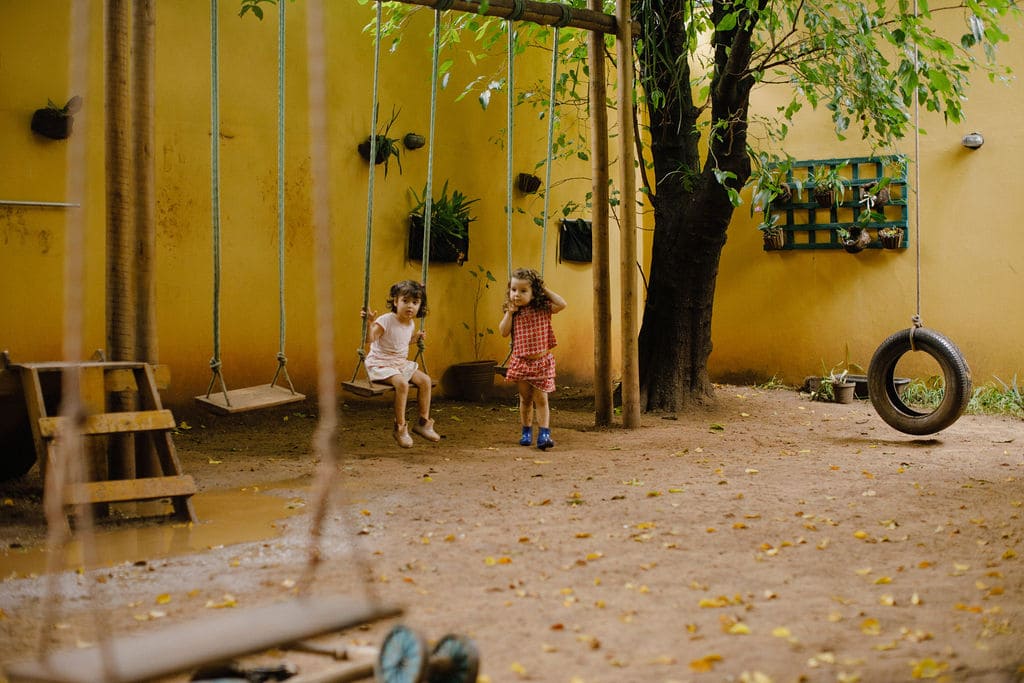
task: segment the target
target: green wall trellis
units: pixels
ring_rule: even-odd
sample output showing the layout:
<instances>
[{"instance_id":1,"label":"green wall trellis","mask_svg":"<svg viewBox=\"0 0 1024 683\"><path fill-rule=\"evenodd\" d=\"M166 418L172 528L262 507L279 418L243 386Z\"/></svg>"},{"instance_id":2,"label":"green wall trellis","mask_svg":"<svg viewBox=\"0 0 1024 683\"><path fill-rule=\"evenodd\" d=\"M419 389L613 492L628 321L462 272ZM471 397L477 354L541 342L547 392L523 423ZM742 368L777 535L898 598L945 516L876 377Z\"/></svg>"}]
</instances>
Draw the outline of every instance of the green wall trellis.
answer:
<instances>
[{"instance_id":1,"label":"green wall trellis","mask_svg":"<svg viewBox=\"0 0 1024 683\"><path fill-rule=\"evenodd\" d=\"M794 161L786 174L786 180L792 188L797 180L802 184L802 192L794 191L788 201L773 200L770 212L781 217L777 225L784 231L785 241L780 250L844 249L838 230L868 229L874 238L867 248L883 248L876 232L883 228L902 228L903 234L898 248L905 249L909 245L906 157L900 156L863 157L844 159L815 159ZM809 179L815 169L823 166L840 169L846 185L843 201L831 207L820 207L813 197L814 182ZM887 185L891 199L883 206L872 209L886 219L865 222L858 220L866 209L861 202L863 194L886 175L892 180Z\"/></svg>"}]
</instances>

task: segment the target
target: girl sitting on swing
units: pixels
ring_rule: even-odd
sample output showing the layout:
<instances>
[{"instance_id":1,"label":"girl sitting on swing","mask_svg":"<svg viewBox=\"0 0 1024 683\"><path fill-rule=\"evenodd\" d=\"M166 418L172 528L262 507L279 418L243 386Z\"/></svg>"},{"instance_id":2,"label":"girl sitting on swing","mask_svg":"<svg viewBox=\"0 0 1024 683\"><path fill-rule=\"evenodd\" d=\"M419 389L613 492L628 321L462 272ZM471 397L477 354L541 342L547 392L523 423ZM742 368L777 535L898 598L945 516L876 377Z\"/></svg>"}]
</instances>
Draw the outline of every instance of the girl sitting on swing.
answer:
<instances>
[{"instance_id":1,"label":"girl sitting on swing","mask_svg":"<svg viewBox=\"0 0 1024 683\"><path fill-rule=\"evenodd\" d=\"M567 305L564 298L547 288L538 271L520 267L512 272L504 306L504 315L499 324L499 331L503 337L512 335L512 351L506 374L506 382L516 381L520 399L520 415L522 428L520 445L531 446L533 439L532 423L535 406L539 432L536 445L543 451L554 446L550 431L550 409L547 395L555 389L555 360L550 350L557 344L551 324L551 315L564 309Z\"/></svg>"},{"instance_id":2,"label":"girl sitting on swing","mask_svg":"<svg viewBox=\"0 0 1024 683\"><path fill-rule=\"evenodd\" d=\"M394 388L394 409L395 419L393 435L400 448L412 448L413 442L405 417L410 382L418 388L418 422L412 426L411 431L432 442L440 441L441 437L434 429L434 422L430 417L432 379L420 369L416 361L408 359L409 347L424 338L424 331L417 332L415 319L424 317L427 313L426 289L422 283L409 280L403 280L391 286L387 302L390 312L378 316L376 311L363 309L361 313L367 324L370 347L364 362L370 381L391 384Z\"/></svg>"}]
</instances>

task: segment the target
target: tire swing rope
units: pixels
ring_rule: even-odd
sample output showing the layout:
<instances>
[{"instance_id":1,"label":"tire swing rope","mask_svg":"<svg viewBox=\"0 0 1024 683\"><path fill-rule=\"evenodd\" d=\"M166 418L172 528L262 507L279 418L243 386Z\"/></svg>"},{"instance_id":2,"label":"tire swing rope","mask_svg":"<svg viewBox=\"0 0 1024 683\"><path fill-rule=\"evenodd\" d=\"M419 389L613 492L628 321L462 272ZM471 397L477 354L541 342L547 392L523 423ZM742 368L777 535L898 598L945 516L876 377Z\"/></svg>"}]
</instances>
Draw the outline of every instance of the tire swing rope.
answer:
<instances>
[{"instance_id":1,"label":"tire swing rope","mask_svg":"<svg viewBox=\"0 0 1024 683\"><path fill-rule=\"evenodd\" d=\"M917 436L936 433L953 424L964 413L972 393L971 372L963 355L957 346L944 335L923 326L921 310L920 170L920 133L918 100L914 97L914 156L915 160L914 199L916 258L916 312L912 317L912 326L891 335L876 349L868 367L868 391L873 406L883 421L900 432ZM942 399L934 411L926 413L918 411L906 404L895 384L894 374L897 364L906 353L923 351L932 357L939 365L944 377L944 391ZM915 65L918 60L918 49L915 43L914 51ZM914 15L919 14L916 0L914 1Z\"/></svg>"}]
</instances>

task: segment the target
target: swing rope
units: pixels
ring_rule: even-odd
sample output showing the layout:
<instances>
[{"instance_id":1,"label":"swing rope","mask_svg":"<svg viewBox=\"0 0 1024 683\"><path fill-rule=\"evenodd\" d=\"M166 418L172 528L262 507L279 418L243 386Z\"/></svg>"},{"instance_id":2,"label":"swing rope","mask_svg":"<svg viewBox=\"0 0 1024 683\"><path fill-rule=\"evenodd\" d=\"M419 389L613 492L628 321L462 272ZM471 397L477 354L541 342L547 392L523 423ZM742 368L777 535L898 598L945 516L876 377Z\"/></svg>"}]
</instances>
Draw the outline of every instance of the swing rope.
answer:
<instances>
[{"instance_id":1,"label":"swing rope","mask_svg":"<svg viewBox=\"0 0 1024 683\"><path fill-rule=\"evenodd\" d=\"M912 319L914 329L922 327L921 294L921 250L920 227L920 138L919 105L918 98L914 96L914 126L915 130L914 145L915 162L914 167L914 192L916 275L916 312ZM916 68L919 61L919 49L915 40L914 51L914 62ZM916 17L918 13L917 0L914 0L914 13ZM913 345L913 334L911 334L911 342Z\"/></svg>"},{"instance_id":2,"label":"swing rope","mask_svg":"<svg viewBox=\"0 0 1024 683\"><path fill-rule=\"evenodd\" d=\"M209 397L218 379L226 404L230 405L226 384L221 370L222 366L220 351L220 300L221 278L221 242L219 173L219 58L218 54L219 32L216 0L211 0L211 199L213 255L213 355L209 362L212 374L207 391Z\"/></svg>"},{"instance_id":3,"label":"swing rope","mask_svg":"<svg viewBox=\"0 0 1024 683\"><path fill-rule=\"evenodd\" d=\"M563 18L554 28L553 34L550 84L547 117L548 121L545 166L544 198L542 214L542 233L540 267L540 276L544 277L549 214L555 110L555 100L558 70L559 46L559 36L562 23L571 20L571 13L563 13ZM507 174L507 234L508 278L511 279L512 269L512 222L511 218L512 174L512 160L513 103L512 88L514 47L513 32L510 24L509 31L509 78L510 90L507 117L509 136ZM510 335L509 351L505 359L498 368L505 368L512 354L513 340Z\"/></svg>"},{"instance_id":4,"label":"swing rope","mask_svg":"<svg viewBox=\"0 0 1024 683\"><path fill-rule=\"evenodd\" d=\"M507 77L508 89L506 118L507 136L506 175L506 200L507 268L508 278L511 278L512 268L512 187L513 165L514 131L514 71L515 39L514 20L507 20L507 50L508 54L507 67Z\"/></svg>"},{"instance_id":5,"label":"swing rope","mask_svg":"<svg viewBox=\"0 0 1024 683\"><path fill-rule=\"evenodd\" d=\"M278 36L278 172L277 199L279 295L279 349L276 357L278 364L270 385L274 387L282 374L292 394L296 393L286 367L287 359L285 352L286 338L285 269L284 243L285 239L285 83L285 42L286 38L285 23L285 2L278 2L279 31Z\"/></svg>"},{"instance_id":6,"label":"swing rope","mask_svg":"<svg viewBox=\"0 0 1024 683\"><path fill-rule=\"evenodd\" d=\"M544 200L542 219L542 239L540 269L541 279L544 275L548 224L552 166L552 155L555 113L555 104L560 26L556 25L553 32L551 70L548 115L546 170Z\"/></svg>"},{"instance_id":7,"label":"swing rope","mask_svg":"<svg viewBox=\"0 0 1024 683\"><path fill-rule=\"evenodd\" d=\"M422 283L426 288L429 270L434 152L434 139L436 123L436 110L439 63L441 15L453 4L454 0L440 0L435 8L432 57L431 95L429 116L427 178L425 191L421 278ZM362 311L369 311L369 301L374 203L375 167L377 140L376 130L378 117L379 97L380 46L382 35L382 1L376 2L376 20L372 85L371 123L367 208ZM351 382L355 382L361 368L365 371L366 345L369 327L364 315L361 326L361 341L357 351L358 361L352 375ZM425 344L420 338L417 342L417 353L414 359L426 368L424 356ZM420 318L420 332L424 330L424 318Z\"/></svg>"}]
</instances>

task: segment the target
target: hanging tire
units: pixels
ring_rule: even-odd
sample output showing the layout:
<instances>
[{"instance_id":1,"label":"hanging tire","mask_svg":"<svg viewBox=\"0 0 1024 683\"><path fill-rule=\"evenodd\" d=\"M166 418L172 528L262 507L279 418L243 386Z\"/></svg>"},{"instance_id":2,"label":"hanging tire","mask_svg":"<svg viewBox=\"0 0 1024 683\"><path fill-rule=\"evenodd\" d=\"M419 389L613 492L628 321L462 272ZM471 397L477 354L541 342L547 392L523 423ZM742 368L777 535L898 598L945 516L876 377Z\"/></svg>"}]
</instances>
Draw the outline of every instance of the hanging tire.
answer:
<instances>
[{"instance_id":1,"label":"hanging tire","mask_svg":"<svg viewBox=\"0 0 1024 683\"><path fill-rule=\"evenodd\" d=\"M961 352L952 341L935 331L927 328L909 328L895 333L882 342L872 357L868 371L868 392L874 408L884 421L898 431L913 435L926 435L938 432L954 423L966 408L972 393L971 373ZM905 404L894 381L895 368L902 357L912 350L923 351L935 359L942 371L945 383L944 397L933 412L921 413Z\"/></svg>"}]
</instances>

